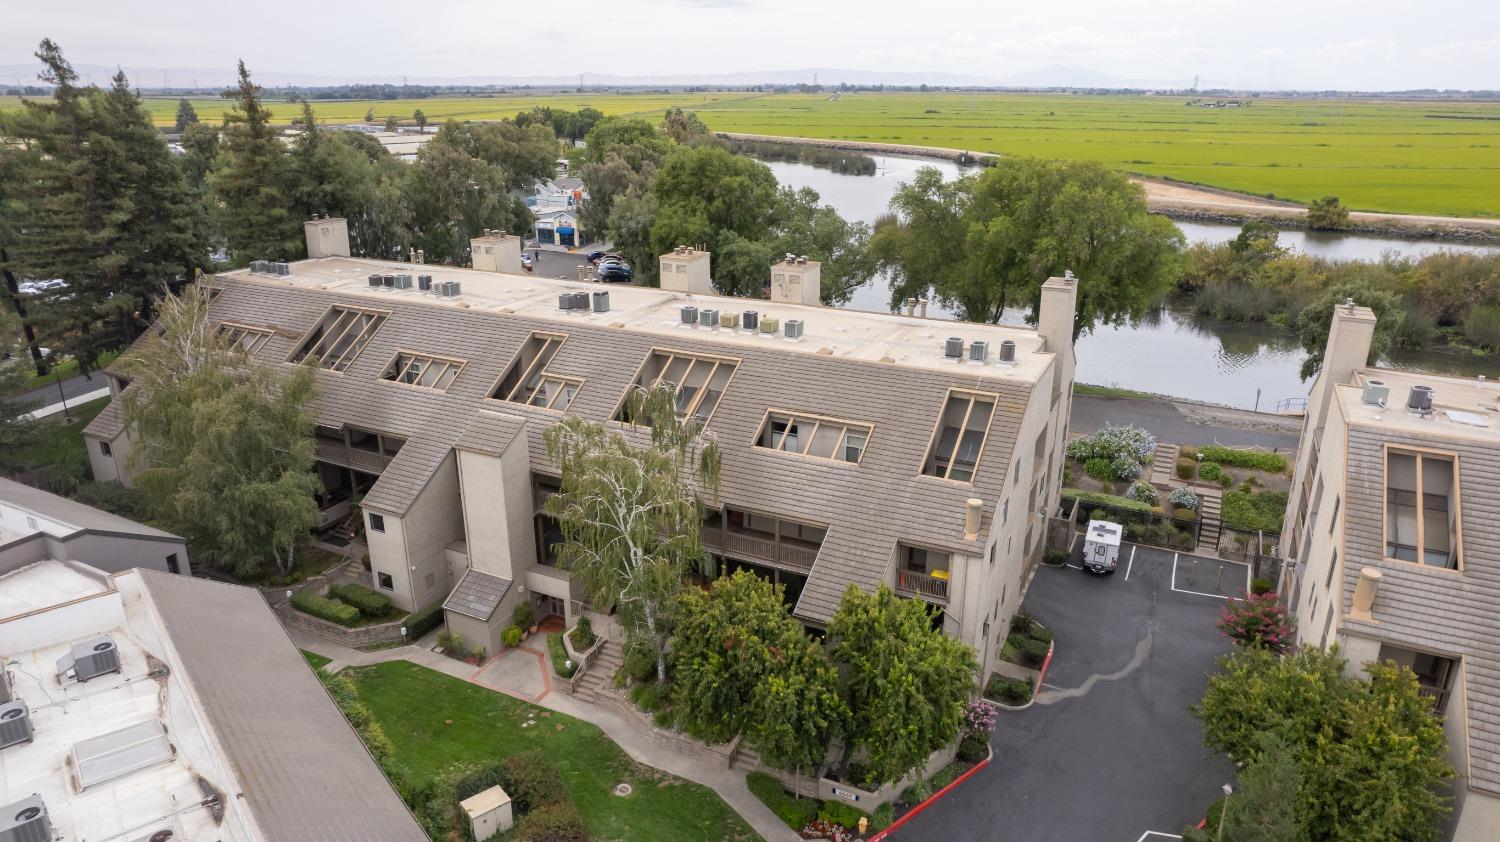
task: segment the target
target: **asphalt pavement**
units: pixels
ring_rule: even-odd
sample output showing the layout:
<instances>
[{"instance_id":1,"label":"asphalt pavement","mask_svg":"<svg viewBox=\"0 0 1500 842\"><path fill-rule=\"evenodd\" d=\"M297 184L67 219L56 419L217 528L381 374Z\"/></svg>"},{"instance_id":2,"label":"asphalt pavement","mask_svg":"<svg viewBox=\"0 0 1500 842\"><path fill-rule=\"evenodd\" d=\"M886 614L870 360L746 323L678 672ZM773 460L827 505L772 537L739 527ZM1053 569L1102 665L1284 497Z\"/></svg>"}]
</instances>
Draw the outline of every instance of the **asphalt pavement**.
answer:
<instances>
[{"instance_id":1,"label":"asphalt pavement","mask_svg":"<svg viewBox=\"0 0 1500 842\"><path fill-rule=\"evenodd\" d=\"M1123 546L1117 572L1099 577L1073 568L1039 568L1023 608L1055 632L1056 650L1043 691L1029 709L1001 712L991 740L993 763L891 836L893 841L940 840L944 842L1133 842L1170 838L1198 820L1234 775L1231 765L1202 746L1202 727L1187 708L1201 699L1216 657L1230 648L1213 626L1223 600L1211 593L1244 589L1245 567L1235 564L1203 560L1194 571L1187 556L1146 548Z\"/></svg>"},{"instance_id":2,"label":"asphalt pavement","mask_svg":"<svg viewBox=\"0 0 1500 842\"><path fill-rule=\"evenodd\" d=\"M1070 419L1069 432L1086 434L1096 432L1106 424L1132 424L1149 430L1161 441L1190 445L1219 444L1234 447L1259 447L1285 451L1297 448L1301 420L1237 409L1213 407L1165 398L1133 398L1074 395Z\"/></svg>"},{"instance_id":3,"label":"asphalt pavement","mask_svg":"<svg viewBox=\"0 0 1500 842\"><path fill-rule=\"evenodd\" d=\"M61 381L61 396L59 392L59 384L55 381L49 380L43 385L27 391L20 396L20 401L28 405L45 406L58 403L65 399L71 403L75 398L108 386L107 378L101 372L94 372L86 376L77 376Z\"/></svg>"}]
</instances>

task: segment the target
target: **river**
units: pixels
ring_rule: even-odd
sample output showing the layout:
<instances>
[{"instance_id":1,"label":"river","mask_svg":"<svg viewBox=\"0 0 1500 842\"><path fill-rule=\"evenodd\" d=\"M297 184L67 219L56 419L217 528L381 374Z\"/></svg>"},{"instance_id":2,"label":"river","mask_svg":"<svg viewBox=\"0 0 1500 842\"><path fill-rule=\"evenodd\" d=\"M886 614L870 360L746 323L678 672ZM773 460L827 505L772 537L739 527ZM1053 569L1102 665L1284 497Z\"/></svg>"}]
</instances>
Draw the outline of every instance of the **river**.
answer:
<instances>
[{"instance_id":1,"label":"river","mask_svg":"<svg viewBox=\"0 0 1500 842\"><path fill-rule=\"evenodd\" d=\"M1292 332L1269 324L1234 324L1197 316L1181 301L1170 301L1152 316L1127 327L1099 327L1077 341L1078 382L1125 388L1245 408L1275 409L1280 401L1305 397L1306 385L1298 375L1304 354ZM766 162L783 185L815 188L824 202L835 207L846 219L872 222L885 211L896 188L926 165L939 169L948 180L965 169L945 160L876 155L877 171L873 176L846 175L796 162ZM1444 249L1496 253L1500 246L1283 230L1278 240L1307 254L1335 259L1377 259L1387 250L1416 257ZM1500 366L1494 359L1432 350L1428 352L1393 352L1383 364L1412 370L1459 375L1500 375ZM853 295L846 307L885 312L889 307L889 279L879 275ZM1178 222L1190 242L1220 242L1232 239L1240 229L1233 224ZM932 306L928 314L949 318L952 314Z\"/></svg>"}]
</instances>

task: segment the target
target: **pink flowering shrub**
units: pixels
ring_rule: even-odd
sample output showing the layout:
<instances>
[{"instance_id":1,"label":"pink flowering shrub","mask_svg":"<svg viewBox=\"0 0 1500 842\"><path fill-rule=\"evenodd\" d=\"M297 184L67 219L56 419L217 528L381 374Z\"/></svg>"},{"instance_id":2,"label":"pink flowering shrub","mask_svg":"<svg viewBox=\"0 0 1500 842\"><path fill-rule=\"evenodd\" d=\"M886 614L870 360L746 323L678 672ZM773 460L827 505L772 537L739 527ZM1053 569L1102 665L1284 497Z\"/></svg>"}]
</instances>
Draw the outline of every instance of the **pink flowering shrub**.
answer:
<instances>
[{"instance_id":1,"label":"pink flowering shrub","mask_svg":"<svg viewBox=\"0 0 1500 842\"><path fill-rule=\"evenodd\" d=\"M997 715L995 707L983 699L975 698L966 703L963 711L964 731L966 735L988 738L996 723Z\"/></svg>"},{"instance_id":2,"label":"pink flowering shrub","mask_svg":"<svg viewBox=\"0 0 1500 842\"><path fill-rule=\"evenodd\" d=\"M1232 598L1226 601L1216 625L1219 630L1241 647L1266 649L1279 654L1295 649L1295 625L1274 593L1250 594L1242 598Z\"/></svg>"}]
</instances>

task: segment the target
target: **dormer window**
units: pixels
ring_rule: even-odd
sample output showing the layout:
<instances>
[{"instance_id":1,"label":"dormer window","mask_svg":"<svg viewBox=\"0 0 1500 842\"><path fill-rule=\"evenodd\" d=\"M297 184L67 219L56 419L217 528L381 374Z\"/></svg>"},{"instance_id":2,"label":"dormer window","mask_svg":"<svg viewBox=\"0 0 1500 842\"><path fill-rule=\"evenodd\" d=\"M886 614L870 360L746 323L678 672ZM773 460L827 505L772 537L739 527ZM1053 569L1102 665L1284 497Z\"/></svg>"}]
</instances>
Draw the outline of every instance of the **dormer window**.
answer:
<instances>
[{"instance_id":1,"label":"dormer window","mask_svg":"<svg viewBox=\"0 0 1500 842\"><path fill-rule=\"evenodd\" d=\"M872 426L832 418L771 410L767 415L756 441L756 447L857 464L861 459L872 431Z\"/></svg>"},{"instance_id":2,"label":"dormer window","mask_svg":"<svg viewBox=\"0 0 1500 842\"><path fill-rule=\"evenodd\" d=\"M341 306L334 306L329 309L315 327L305 336L289 359L293 364L310 357L317 358L319 368L341 372L348 368L372 339L389 314L385 311Z\"/></svg>"},{"instance_id":3,"label":"dormer window","mask_svg":"<svg viewBox=\"0 0 1500 842\"><path fill-rule=\"evenodd\" d=\"M553 374L547 371L550 362L567 339L563 334L536 332L529 336L490 394L489 398L563 411L568 408L582 384L581 379Z\"/></svg>"},{"instance_id":4,"label":"dormer window","mask_svg":"<svg viewBox=\"0 0 1500 842\"><path fill-rule=\"evenodd\" d=\"M1386 454L1385 495L1385 551L1388 558L1441 568L1460 569L1460 532L1456 457L1447 455L1390 448Z\"/></svg>"},{"instance_id":5,"label":"dormer window","mask_svg":"<svg viewBox=\"0 0 1500 842\"><path fill-rule=\"evenodd\" d=\"M738 361L730 358L663 350L653 350L631 387L648 390L664 384L672 387L676 395L675 406L679 419L690 420L706 425L722 397L737 367ZM630 423L627 400L617 414L616 419Z\"/></svg>"},{"instance_id":6,"label":"dormer window","mask_svg":"<svg viewBox=\"0 0 1500 842\"><path fill-rule=\"evenodd\" d=\"M995 394L950 390L931 442L922 470L923 475L961 482L972 482L982 452L997 398Z\"/></svg>"},{"instance_id":7,"label":"dormer window","mask_svg":"<svg viewBox=\"0 0 1500 842\"><path fill-rule=\"evenodd\" d=\"M381 375L382 380L433 389L445 392L466 364L464 360L400 351L393 359Z\"/></svg>"},{"instance_id":8,"label":"dormer window","mask_svg":"<svg viewBox=\"0 0 1500 842\"><path fill-rule=\"evenodd\" d=\"M263 347L273 334L272 330L227 322L219 324L216 334L227 346L238 349L249 355L254 355Z\"/></svg>"}]
</instances>

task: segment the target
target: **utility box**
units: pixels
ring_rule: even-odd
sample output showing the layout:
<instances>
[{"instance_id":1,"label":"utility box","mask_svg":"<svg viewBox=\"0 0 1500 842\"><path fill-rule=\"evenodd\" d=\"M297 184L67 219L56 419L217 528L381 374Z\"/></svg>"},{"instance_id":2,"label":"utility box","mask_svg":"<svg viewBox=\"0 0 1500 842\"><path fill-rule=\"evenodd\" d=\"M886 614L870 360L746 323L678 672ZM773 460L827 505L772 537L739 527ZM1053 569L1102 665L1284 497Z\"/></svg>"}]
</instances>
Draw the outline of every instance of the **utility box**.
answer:
<instances>
[{"instance_id":1,"label":"utility box","mask_svg":"<svg viewBox=\"0 0 1500 842\"><path fill-rule=\"evenodd\" d=\"M515 274L522 274L521 241L519 237L503 233L497 230L489 230L483 236L472 239L470 243L472 266L475 270Z\"/></svg>"},{"instance_id":2,"label":"utility box","mask_svg":"<svg viewBox=\"0 0 1500 842\"><path fill-rule=\"evenodd\" d=\"M473 838L483 840L511 829L514 823L511 799L501 786L496 785L462 801L460 805L470 821Z\"/></svg>"},{"instance_id":3,"label":"utility box","mask_svg":"<svg viewBox=\"0 0 1500 842\"><path fill-rule=\"evenodd\" d=\"M660 256L660 287L665 290L683 293L703 295L715 295L711 280L711 257L709 252L686 246L678 246L673 251Z\"/></svg>"},{"instance_id":4,"label":"utility box","mask_svg":"<svg viewBox=\"0 0 1500 842\"><path fill-rule=\"evenodd\" d=\"M784 260L773 265L771 271L770 299L777 303L801 304L811 306L821 306L821 264L817 261L811 261L806 258L788 254Z\"/></svg>"},{"instance_id":5,"label":"utility box","mask_svg":"<svg viewBox=\"0 0 1500 842\"><path fill-rule=\"evenodd\" d=\"M308 257L313 259L328 257L349 257L351 253L347 219L327 217L316 217L303 223Z\"/></svg>"},{"instance_id":6,"label":"utility box","mask_svg":"<svg viewBox=\"0 0 1500 842\"><path fill-rule=\"evenodd\" d=\"M1091 520L1085 538L1083 564L1088 571L1101 574L1114 571L1117 565L1123 529L1122 525L1107 521Z\"/></svg>"}]
</instances>

